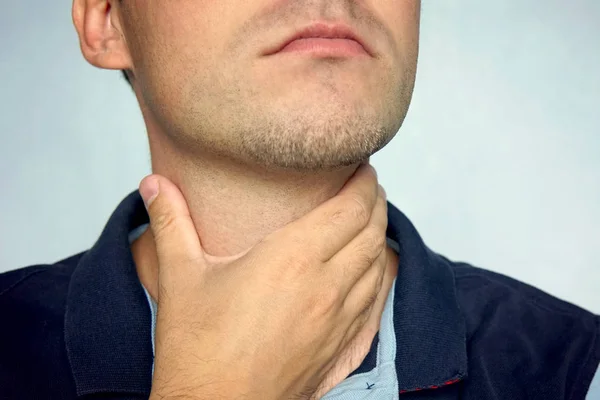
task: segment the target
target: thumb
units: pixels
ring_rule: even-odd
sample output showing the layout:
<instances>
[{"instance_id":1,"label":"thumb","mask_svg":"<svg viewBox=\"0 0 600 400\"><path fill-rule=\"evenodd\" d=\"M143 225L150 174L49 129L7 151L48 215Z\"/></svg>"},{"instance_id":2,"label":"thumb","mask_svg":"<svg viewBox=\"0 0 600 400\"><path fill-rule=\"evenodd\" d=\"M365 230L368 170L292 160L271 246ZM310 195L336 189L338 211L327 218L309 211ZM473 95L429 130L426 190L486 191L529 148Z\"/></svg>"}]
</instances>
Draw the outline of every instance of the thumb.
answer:
<instances>
[{"instance_id":1,"label":"thumb","mask_svg":"<svg viewBox=\"0 0 600 400\"><path fill-rule=\"evenodd\" d=\"M140 182L139 191L143 199L150 218L150 225L155 241L159 267L159 279L163 285L179 278L189 279L191 273L198 273L198 262L204 259L204 252L190 214L188 206L183 195L176 185L163 176L154 174L146 177Z\"/></svg>"}]
</instances>

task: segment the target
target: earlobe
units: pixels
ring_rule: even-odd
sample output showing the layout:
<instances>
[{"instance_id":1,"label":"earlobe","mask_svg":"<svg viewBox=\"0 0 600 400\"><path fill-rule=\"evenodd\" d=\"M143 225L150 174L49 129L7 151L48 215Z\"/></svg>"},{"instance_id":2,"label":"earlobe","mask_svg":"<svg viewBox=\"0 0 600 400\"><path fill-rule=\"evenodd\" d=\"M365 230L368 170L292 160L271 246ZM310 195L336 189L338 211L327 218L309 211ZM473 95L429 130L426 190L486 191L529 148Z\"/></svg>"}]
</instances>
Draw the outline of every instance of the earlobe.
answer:
<instances>
[{"instance_id":1,"label":"earlobe","mask_svg":"<svg viewBox=\"0 0 600 400\"><path fill-rule=\"evenodd\" d=\"M79 37L81 50L84 57L89 63L97 67L107 69L132 69L131 60L129 52L124 36L112 19L117 17L117 10L112 8L111 2L107 0L74 0L72 12L73 21Z\"/></svg>"}]
</instances>

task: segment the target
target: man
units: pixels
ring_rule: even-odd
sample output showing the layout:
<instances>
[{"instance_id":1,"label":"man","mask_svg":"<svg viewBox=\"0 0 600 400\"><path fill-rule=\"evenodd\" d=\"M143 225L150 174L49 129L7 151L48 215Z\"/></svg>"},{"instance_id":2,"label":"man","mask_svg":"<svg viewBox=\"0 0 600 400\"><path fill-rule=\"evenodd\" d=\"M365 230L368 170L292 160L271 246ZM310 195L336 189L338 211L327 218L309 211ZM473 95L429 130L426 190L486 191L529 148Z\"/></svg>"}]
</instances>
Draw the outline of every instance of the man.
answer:
<instances>
[{"instance_id":1,"label":"man","mask_svg":"<svg viewBox=\"0 0 600 400\"><path fill-rule=\"evenodd\" d=\"M0 335L0 398L49 398L278 399L599 399L597 368L600 362L600 317L509 278L447 259L427 248L408 219L385 201L372 170L364 163L395 136L409 108L417 64L420 4L419 0L343 1L199 0L73 0L73 18L85 59L99 68L126 70L146 122L154 173L119 205L94 248L51 265L30 266L0 276L0 311L4 323Z\"/></svg>"}]
</instances>

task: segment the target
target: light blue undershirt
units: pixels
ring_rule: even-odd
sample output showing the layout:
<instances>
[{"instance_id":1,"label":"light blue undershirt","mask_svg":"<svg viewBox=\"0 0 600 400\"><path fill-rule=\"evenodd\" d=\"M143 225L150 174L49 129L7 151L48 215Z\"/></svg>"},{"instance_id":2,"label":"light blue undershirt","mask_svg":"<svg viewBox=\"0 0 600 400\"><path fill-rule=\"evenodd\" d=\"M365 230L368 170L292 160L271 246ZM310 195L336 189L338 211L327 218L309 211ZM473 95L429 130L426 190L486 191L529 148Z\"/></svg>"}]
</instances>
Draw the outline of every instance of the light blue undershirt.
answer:
<instances>
[{"instance_id":1,"label":"light blue undershirt","mask_svg":"<svg viewBox=\"0 0 600 400\"><path fill-rule=\"evenodd\" d=\"M600 366L593 379L590 387L588 390L587 397L586 395L586 400L600 400Z\"/></svg>"}]
</instances>

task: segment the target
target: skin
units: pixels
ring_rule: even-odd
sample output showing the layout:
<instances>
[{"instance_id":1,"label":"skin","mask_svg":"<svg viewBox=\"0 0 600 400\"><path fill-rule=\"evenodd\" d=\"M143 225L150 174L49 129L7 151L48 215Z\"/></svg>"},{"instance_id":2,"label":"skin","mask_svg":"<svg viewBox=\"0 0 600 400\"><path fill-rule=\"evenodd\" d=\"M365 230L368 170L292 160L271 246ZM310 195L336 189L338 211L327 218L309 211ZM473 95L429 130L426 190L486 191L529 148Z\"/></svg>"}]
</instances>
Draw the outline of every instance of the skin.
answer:
<instances>
[{"instance_id":1,"label":"skin","mask_svg":"<svg viewBox=\"0 0 600 400\"><path fill-rule=\"evenodd\" d=\"M336 194L363 161L382 148L393 138L405 118L413 91L418 52L420 0L298 0L292 1L270 0L177 0L175 7L172 0L73 0L73 19L84 57L90 64L103 69L127 70L147 128L153 172L169 178L183 193L204 250L215 264L238 257L270 233L305 214ZM322 58L296 54L263 55L301 28L317 20L344 21L354 29L372 49L372 56L344 58ZM323 384L322 393L339 383L362 362L378 329L384 303L397 271L398 258L389 248L389 264L383 286L369 321ZM158 262L151 232L147 231L131 248L141 281L155 299Z\"/></svg>"}]
</instances>

